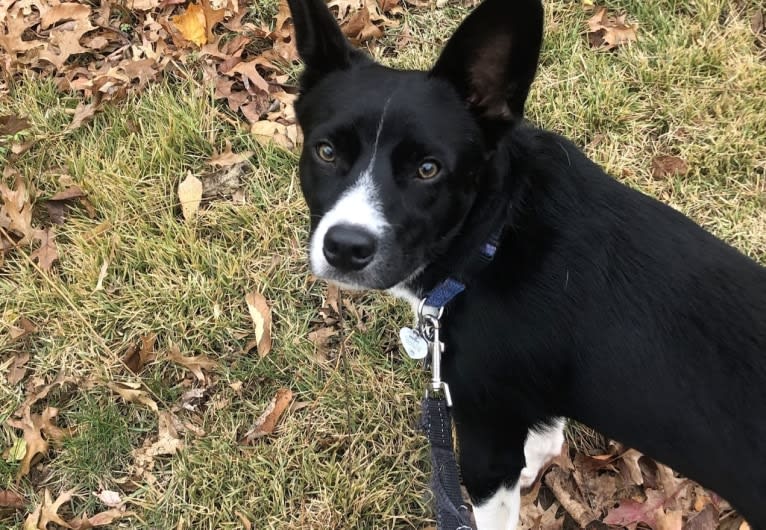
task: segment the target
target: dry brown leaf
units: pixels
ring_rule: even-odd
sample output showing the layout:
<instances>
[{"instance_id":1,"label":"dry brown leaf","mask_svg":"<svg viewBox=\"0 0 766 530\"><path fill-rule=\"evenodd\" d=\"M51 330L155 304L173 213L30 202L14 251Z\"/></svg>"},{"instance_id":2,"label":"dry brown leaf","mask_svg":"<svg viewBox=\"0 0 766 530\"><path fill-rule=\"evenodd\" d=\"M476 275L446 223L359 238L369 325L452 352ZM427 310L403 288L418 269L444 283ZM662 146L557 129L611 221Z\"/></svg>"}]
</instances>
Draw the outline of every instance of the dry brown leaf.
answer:
<instances>
[{"instance_id":1,"label":"dry brown leaf","mask_svg":"<svg viewBox=\"0 0 766 530\"><path fill-rule=\"evenodd\" d=\"M47 454L49 447L49 443L41 436L41 426L34 421L29 408L25 408L22 419L8 419L7 424L12 427L23 431L23 437L26 447L26 451L22 460L20 468L17 474L17 480L29 474L31 467L38 459L38 457L43 457Z\"/></svg>"},{"instance_id":2,"label":"dry brown leaf","mask_svg":"<svg viewBox=\"0 0 766 530\"><path fill-rule=\"evenodd\" d=\"M653 158L651 164L651 172L653 177L657 179L662 179L675 176L685 176L689 170L687 163L682 159L678 157L670 155L660 155Z\"/></svg>"},{"instance_id":3,"label":"dry brown leaf","mask_svg":"<svg viewBox=\"0 0 766 530\"><path fill-rule=\"evenodd\" d=\"M683 530L715 530L718 526L719 517L718 512L712 503L709 503L697 514L689 518L689 520L683 526Z\"/></svg>"},{"instance_id":4,"label":"dry brown leaf","mask_svg":"<svg viewBox=\"0 0 766 530\"><path fill-rule=\"evenodd\" d=\"M616 17L612 14L607 12L606 7L600 7L592 17L587 22L589 43L594 47L602 47L607 50L610 50L637 40L637 24L626 23L626 15Z\"/></svg>"},{"instance_id":5,"label":"dry brown leaf","mask_svg":"<svg viewBox=\"0 0 766 530\"><path fill-rule=\"evenodd\" d=\"M683 524L683 513L679 510L664 510L659 508L656 515L656 525L653 530L682 530Z\"/></svg>"},{"instance_id":6,"label":"dry brown leaf","mask_svg":"<svg viewBox=\"0 0 766 530\"><path fill-rule=\"evenodd\" d=\"M53 263L59 259L57 247L55 240L55 232L53 226L42 230L34 230L34 238L40 241L39 247L30 254L30 259L37 261L41 270L46 273L50 272L52 267Z\"/></svg>"},{"instance_id":7,"label":"dry brown leaf","mask_svg":"<svg viewBox=\"0 0 766 530\"><path fill-rule=\"evenodd\" d=\"M61 518L57 513L63 504L70 501L76 489L72 489L61 494L53 501L49 490L46 488L44 491L44 498L41 506L41 510L39 515L39 519L36 524L36 529L45 530L49 524L53 523L65 528L72 528L72 526Z\"/></svg>"},{"instance_id":8,"label":"dry brown leaf","mask_svg":"<svg viewBox=\"0 0 766 530\"><path fill-rule=\"evenodd\" d=\"M140 373L146 364L154 360L155 356L154 352L157 336L154 332L142 336L140 340L140 344L132 343L128 349L122 360L129 370L135 374Z\"/></svg>"},{"instance_id":9,"label":"dry brown leaf","mask_svg":"<svg viewBox=\"0 0 766 530\"><path fill-rule=\"evenodd\" d=\"M272 321L271 310L264 296L257 291L253 291L247 294L245 298L250 315L254 325L258 353L260 357L264 357L271 351L272 345L271 331Z\"/></svg>"},{"instance_id":10,"label":"dry brown leaf","mask_svg":"<svg viewBox=\"0 0 766 530\"><path fill-rule=\"evenodd\" d=\"M58 408L52 407L46 407L40 415L32 414L31 418L35 426L39 427L45 436L47 440L54 442L60 445L63 440L71 436L74 430L74 428L63 429L57 426L54 421L59 412Z\"/></svg>"},{"instance_id":11,"label":"dry brown leaf","mask_svg":"<svg viewBox=\"0 0 766 530\"><path fill-rule=\"evenodd\" d=\"M348 37L360 42L364 42L382 37L383 33L382 29L375 25L371 19L370 12L367 6L353 13L345 23L341 27L342 32Z\"/></svg>"},{"instance_id":12,"label":"dry brown leaf","mask_svg":"<svg viewBox=\"0 0 766 530\"><path fill-rule=\"evenodd\" d=\"M288 151L294 150L300 143L298 135L297 127L293 125L288 126L281 123L265 120L260 120L252 125L251 129L251 133L259 143L265 145L274 144Z\"/></svg>"},{"instance_id":13,"label":"dry brown leaf","mask_svg":"<svg viewBox=\"0 0 766 530\"><path fill-rule=\"evenodd\" d=\"M200 47L208 42L206 17L204 8L198 4L190 4L183 14L172 17L171 21L185 39L196 44Z\"/></svg>"},{"instance_id":14,"label":"dry brown leaf","mask_svg":"<svg viewBox=\"0 0 766 530\"><path fill-rule=\"evenodd\" d=\"M121 383L111 382L107 386L114 392L118 394L125 402L130 402L143 405L156 412L158 412L158 408L157 404L149 395L146 391L140 389L142 384L138 383L131 383L125 382Z\"/></svg>"},{"instance_id":15,"label":"dry brown leaf","mask_svg":"<svg viewBox=\"0 0 766 530\"><path fill-rule=\"evenodd\" d=\"M242 443L246 445L251 445L259 438L272 434L281 416L288 407L293 399L293 395L291 390L287 388L280 388L263 413L255 422L254 426L243 436Z\"/></svg>"},{"instance_id":16,"label":"dry brown leaf","mask_svg":"<svg viewBox=\"0 0 766 530\"><path fill-rule=\"evenodd\" d=\"M90 120L95 114L98 109L97 105L93 103L87 103L80 101L74 111L72 120L65 130L72 131L89 122Z\"/></svg>"},{"instance_id":17,"label":"dry brown leaf","mask_svg":"<svg viewBox=\"0 0 766 530\"><path fill-rule=\"evenodd\" d=\"M188 221L192 219L196 216L199 209L202 197L203 186L200 180L189 172L185 180L180 183L178 187L178 196L181 204L183 217Z\"/></svg>"},{"instance_id":18,"label":"dry brown leaf","mask_svg":"<svg viewBox=\"0 0 766 530\"><path fill-rule=\"evenodd\" d=\"M0 117L0 136L13 135L30 127L30 122L25 118L12 115L4 115Z\"/></svg>"},{"instance_id":19,"label":"dry brown leaf","mask_svg":"<svg viewBox=\"0 0 766 530\"><path fill-rule=\"evenodd\" d=\"M111 509L106 511L98 513L89 518L86 516L69 521L69 523L74 530L87 530L93 528L112 525L117 520L135 515L134 512L130 512L117 509Z\"/></svg>"},{"instance_id":20,"label":"dry brown leaf","mask_svg":"<svg viewBox=\"0 0 766 530\"><path fill-rule=\"evenodd\" d=\"M27 369L26 365L30 358L30 354L27 352L22 353L16 353L13 358L13 362L9 368L6 378L10 385L15 385L23 379L26 373Z\"/></svg>"},{"instance_id":21,"label":"dry brown leaf","mask_svg":"<svg viewBox=\"0 0 766 530\"><path fill-rule=\"evenodd\" d=\"M316 351L316 358L320 361L325 361L329 359L328 354L332 336L337 335L338 331L331 327L324 327L311 331L308 335L308 339L315 345Z\"/></svg>"},{"instance_id":22,"label":"dry brown leaf","mask_svg":"<svg viewBox=\"0 0 766 530\"><path fill-rule=\"evenodd\" d=\"M19 494L13 491L9 490L0 490L0 508L20 509L25 507L27 503L26 499Z\"/></svg>"},{"instance_id":23,"label":"dry brown leaf","mask_svg":"<svg viewBox=\"0 0 766 530\"><path fill-rule=\"evenodd\" d=\"M225 167L232 166L246 162L249 158L253 156L254 152L248 150L237 153L233 153L230 141L226 140L225 149L220 153L215 153L207 163L214 166Z\"/></svg>"},{"instance_id":24,"label":"dry brown leaf","mask_svg":"<svg viewBox=\"0 0 766 530\"><path fill-rule=\"evenodd\" d=\"M24 316L21 316L14 325L10 326L9 334L10 334L12 341L17 341L25 338L31 334L36 333L38 330L37 326Z\"/></svg>"},{"instance_id":25,"label":"dry brown leaf","mask_svg":"<svg viewBox=\"0 0 766 530\"><path fill-rule=\"evenodd\" d=\"M203 354L189 357L182 355L177 345L171 345L168 354L168 359L178 364L191 371L200 382L205 383L206 379L202 370L213 371L218 368L218 364L207 356Z\"/></svg>"},{"instance_id":26,"label":"dry brown leaf","mask_svg":"<svg viewBox=\"0 0 766 530\"><path fill-rule=\"evenodd\" d=\"M215 0L201 0L205 18L205 22L207 42L215 42L215 36L213 32L213 27L224 19L226 13L226 9L215 4L222 3Z\"/></svg>"},{"instance_id":27,"label":"dry brown leaf","mask_svg":"<svg viewBox=\"0 0 766 530\"><path fill-rule=\"evenodd\" d=\"M17 244L24 244L29 242L34 236L34 231L31 224L32 218L32 206L29 201L30 195L22 178L18 175L15 180L14 191L7 187L4 183L0 183L0 196L3 200L3 204L0 208L0 227L13 234L21 238Z\"/></svg>"},{"instance_id":28,"label":"dry brown leaf","mask_svg":"<svg viewBox=\"0 0 766 530\"><path fill-rule=\"evenodd\" d=\"M38 530L38 525L42 511L43 504L39 503L34 509L26 518L24 523L23 530Z\"/></svg>"},{"instance_id":29,"label":"dry brown leaf","mask_svg":"<svg viewBox=\"0 0 766 530\"><path fill-rule=\"evenodd\" d=\"M183 441L179 438L179 434L175 426L174 418L170 412L164 411L160 411L158 421L158 440L151 447L150 452L153 456L162 455L170 455L175 453L184 447Z\"/></svg>"},{"instance_id":30,"label":"dry brown leaf","mask_svg":"<svg viewBox=\"0 0 766 530\"><path fill-rule=\"evenodd\" d=\"M228 75L232 75L238 73L242 75L247 87L247 83L251 83L262 92L268 93L269 89L269 84L256 69L257 65L262 65L262 61L258 59L255 59L251 61L245 61L239 62L227 71L223 72Z\"/></svg>"}]
</instances>

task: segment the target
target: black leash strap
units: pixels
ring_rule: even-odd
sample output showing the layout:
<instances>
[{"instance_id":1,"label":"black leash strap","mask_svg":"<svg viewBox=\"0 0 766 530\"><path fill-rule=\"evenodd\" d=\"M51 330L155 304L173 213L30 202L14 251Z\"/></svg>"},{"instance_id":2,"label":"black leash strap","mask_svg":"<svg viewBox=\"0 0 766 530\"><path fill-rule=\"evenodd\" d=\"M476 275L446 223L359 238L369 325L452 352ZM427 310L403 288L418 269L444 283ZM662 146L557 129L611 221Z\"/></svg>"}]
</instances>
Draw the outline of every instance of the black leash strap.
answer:
<instances>
[{"instance_id":1,"label":"black leash strap","mask_svg":"<svg viewBox=\"0 0 766 530\"><path fill-rule=\"evenodd\" d=\"M452 429L450 412L445 397L432 397L426 396L422 403L422 427L430 442L432 467L431 488L434 496L437 525L438 530L473 530L470 519L469 509L463 499L460 487L459 472L453 449Z\"/></svg>"}]
</instances>

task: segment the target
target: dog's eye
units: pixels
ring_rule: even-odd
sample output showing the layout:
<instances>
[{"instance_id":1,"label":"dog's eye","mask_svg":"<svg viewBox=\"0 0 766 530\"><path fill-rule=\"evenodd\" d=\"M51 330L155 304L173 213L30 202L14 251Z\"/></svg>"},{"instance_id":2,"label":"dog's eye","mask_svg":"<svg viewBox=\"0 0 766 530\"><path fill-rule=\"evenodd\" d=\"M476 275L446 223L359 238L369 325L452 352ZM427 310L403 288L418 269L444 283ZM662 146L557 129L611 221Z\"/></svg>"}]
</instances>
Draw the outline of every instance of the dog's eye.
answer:
<instances>
[{"instance_id":1,"label":"dog's eye","mask_svg":"<svg viewBox=\"0 0 766 530\"><path fill-rule=\"evenodd\" d=\"M418 166L418 174L419 178L426 180L431 179L438 175L441 169L439 164L434 160L425 160Z\"/></svg>"},{"instance_id":2,"label":"dog's eye","mask_svg":"<svg viewBox=\"0 0 766 530\"><path fill-rule=\"evenodd\" d=\"M335 161L336 156L335 151L331 144L327 142L319 142L316 146L316 152L320 159L326 162L331 162Z\"/></svg>"}]
</instances>

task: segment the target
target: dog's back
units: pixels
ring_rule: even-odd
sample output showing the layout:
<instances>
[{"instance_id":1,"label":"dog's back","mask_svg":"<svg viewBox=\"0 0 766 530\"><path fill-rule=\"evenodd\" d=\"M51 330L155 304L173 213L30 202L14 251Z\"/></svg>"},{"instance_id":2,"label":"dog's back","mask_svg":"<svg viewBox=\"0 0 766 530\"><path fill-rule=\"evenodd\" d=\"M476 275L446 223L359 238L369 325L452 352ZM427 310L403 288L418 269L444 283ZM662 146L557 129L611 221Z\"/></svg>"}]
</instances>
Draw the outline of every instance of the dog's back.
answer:
<instances>
[{"instance_id":1,"label":"dog's back","mask_svg":"<svg viewBox=\"0 0 766 530\"><path fill-rule=\"evenodd\" d=\"M457 341L470 355L473 367L491 366L514 379L492 396L509 409L527 405L528 422L559 414L575 418L666 462L703 483L712 484L753 518L752 523L766 524L766 349L766 268L717 239L678 212L611 179L567 141L554 134L522 128L511 139L513 178L528 178L528 195L514 214L512 226L490 270L472 286L450 316L450 344ZM469 393L487 375L456 360L457 394ZM463 316L482 315L482 326ZM464 377L469 369L476 379Z\"/></svg>"}]
</instances>

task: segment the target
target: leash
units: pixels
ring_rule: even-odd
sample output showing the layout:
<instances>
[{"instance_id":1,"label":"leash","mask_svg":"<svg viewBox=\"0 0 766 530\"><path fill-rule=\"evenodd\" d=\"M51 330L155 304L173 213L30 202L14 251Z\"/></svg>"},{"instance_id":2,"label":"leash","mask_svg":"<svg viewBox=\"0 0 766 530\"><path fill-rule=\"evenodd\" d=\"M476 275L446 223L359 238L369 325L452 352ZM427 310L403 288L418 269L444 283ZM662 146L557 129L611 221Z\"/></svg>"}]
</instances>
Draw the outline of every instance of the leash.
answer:
<instances>
[{"instance_id":1,"label":"leash","mask_svg":"<svg viewBox=\"0 0 766 530\"><path fill-rule=\"evenodd\" d=\"M405 327L400 330L400 338L407 354L414 359L422 359L425 366L431 368L431 379L422 402L421 427L429 440L432 466L431 487L435 504L435 512L438 530L472 530L470 505L463 500L460 484L460 476L454 450L452 434L452 420L450 412L452 401L448 384L441 379L441 357L446 348L441 339L441 319L445 306L466 289L466 278L472 276L491 262L496 252L503 230L502 222L490 235L488 239L481 247L464 265L460 275L453 274L438 284L420 302L415 329Z\"/></svg>"}]
</instances>

